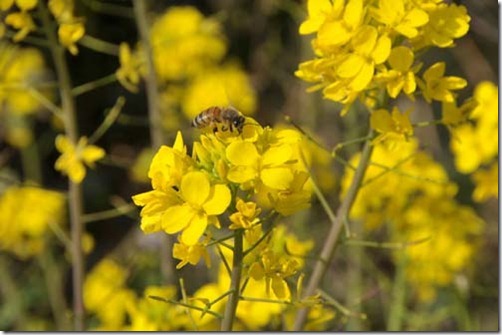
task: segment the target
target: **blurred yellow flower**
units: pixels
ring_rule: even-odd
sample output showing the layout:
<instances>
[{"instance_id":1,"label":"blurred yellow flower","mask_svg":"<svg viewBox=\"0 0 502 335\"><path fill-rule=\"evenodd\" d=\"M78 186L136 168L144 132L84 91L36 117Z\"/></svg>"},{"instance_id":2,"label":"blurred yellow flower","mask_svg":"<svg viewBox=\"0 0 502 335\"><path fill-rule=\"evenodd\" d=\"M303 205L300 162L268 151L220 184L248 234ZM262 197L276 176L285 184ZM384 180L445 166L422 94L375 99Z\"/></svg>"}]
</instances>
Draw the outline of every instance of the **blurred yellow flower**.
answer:
<instances>
[{"instance_id":1,"label":"blurred yellow flower","mask_svg":"<svg viewBox=\"0 0 502 335\"><path fill-rule=\"evenodd\" d=\"M126 89L134 93L138 92L138 85L140 81L141 76L140 72L142 63L137 53L132 53L130 48L128 44L123 42L119 47L119 55L120 67L116 70L117 79Z\"/></svg>"},{"instance_id":2,"label":"blurred yellow flower","mask_svg":"<svg viewBox=\"0 0 502 335\"><path fill-rule=\"evenodd\" d=\"M23 40L28 34L36 28L35 24L30 14L24 11L20 12L16 12L9 14L5 17L5 24L9 25L18 30L18 32L14 35L13 40L16 42Z\"/></svg>"},{"instance_id":3,"label":"blurred yellow flower","mask_svg":"<svg viewBox=\"0 0 502 335\"><path fill-rule=\"evenodd\" d=\"M231 105L245 115L253 115L257 105L255 92L246 73L236 65L231 64L215 68L205 69L198 73L190 83L187 88L182 103L183 111L188 118L193 118L203 110L212 106L227 106ZM206 93L211 92L211 94Z\"/></svg>"},{"instance_id":4,"label":"blurred yellow flower","mask_svg":"<svg viewBox=\"0 0 502 335\"><path fill-rule=\"evenodd\" d=\"M220 24L214 19L205 18L195 7L185 6L174 6L169 8L166 12L156 19L151 28L150 34L155 67L160 78L164 80L181 80L190 77L199 72L209 65L214 64L222 58L226 51L226 44L220 32Z\"/></svg>"},{"instance_id":5,"label":"blurred yellow flower","mask_svg":"<svg viewBox=\"0 0 502 335\"><path fill-rule=\"evenodd\" d=\"M78 49L75 43L80 40L85 34L85 29L82 21L74 21L72 22L62 22L59 27L58 32L59 40L62 45L69 50L72 55L78 55Z\"/></svg>"},{"instance_id":6,"label":"blurred yellow flower","mask_svg":"<svg viewBox=\"0 0 502 335\"><path fill-rule=\"evenodd\" d=\"M56 138L55 145L57 149L62 155L55 161L55 169L61 172L69 177L71 181L78 183L82 182L86 174L86 172L84 164L92 168L94 167L94 163L105 156L105 152L102 148L92 145L87 144L88 141L86 137L81 137L75 146L66 135L58 135Z\"/></svg>"},{"instance_id":7,"label":"blurred yellow flower","mask_svg":"<svg viewBox=\"0 0 502 335\"><path fill-rule=\"evenodd\" d=\"M126 320L126 307L129 301L134 301L135 297L134 292L126 288L127 271L112 259L105 258L96 265L86 277L83 288L83 293L84 305L87 311L96 314L101 322L99 330L117 330L121 328Z\"/></svg>"},{"instance_id":8,"label":"blurred yellow flower","mask_svg":"<svg viewBox=\"0 0 502 335\"><path fill-rule=\"evenodd\" d=\"M499 181L498 177L499 171L499 165L497 161L494 161L488 169L479 170L473 173L472 178L476 186L472 196L473 200L477 202L483 202L492 197L498 199L498 189Z\"/></svg>"},{"instance_id":9,"label":"blurred yellow flower","mask_svg":"<svg viewBox=\"0 0 502 335\"><path fill-rule=\"evenodd\" d=\"M418 79L417 82L420 87L427 102L434 100L446 102L455 102L455 94L451 91L462 89L467 85L467 81L462 78L454 76L444 77L446 64L443 62L439 62L434 64L425 71L423 75L424 80Z\"/></svg>"},{"instance_id":10,"label":"blurred yellow flower","mask_svg":"<svg viewBox=\"0 0 502 335\"><path fill-rule=\"evenodd\" d=\"M65 197L60 193L46 190L41 188L24 186L26 187L9 187L0 197L0 250L10 252L21 258L27 258L36 255L42 251L46 242L46 235L50 230L50 224L58 225L63 222L65 210Z\"/></svg>"},{"instance_id":11,"label":"blurred yellow flower","mask_svg":"<svg viewBox=\"0 0 502 335\"><path fill-rule=\"evenodd\" d=\"M0 114L6 111L9 113L26 115L35 113L40 108L40 104L29 91L29 87L36 87L37 83L43 78L46 72L44 60L41 52L33 48L21 48L4 42L0 42L0 73L2 73L0 80L0 103L4 107L0 110Z\"/></svg>"},{"instance_id":12,"label":"blurred yellow flower","mask_svg":"<svg viewBox=\"0 0 502 335\"><path fill-rule=\"evenodd\" d=\"M410 111L403 113L400 112L397 107L394 107L391 113L384 109L380 109L373 112L370 117L370 124L373 129L380 133L374 140L374 143L384 142L382 141L393 142L406 140L413 135L413 128L409 119L409 115Z\"/></svg>"}]
</instances>

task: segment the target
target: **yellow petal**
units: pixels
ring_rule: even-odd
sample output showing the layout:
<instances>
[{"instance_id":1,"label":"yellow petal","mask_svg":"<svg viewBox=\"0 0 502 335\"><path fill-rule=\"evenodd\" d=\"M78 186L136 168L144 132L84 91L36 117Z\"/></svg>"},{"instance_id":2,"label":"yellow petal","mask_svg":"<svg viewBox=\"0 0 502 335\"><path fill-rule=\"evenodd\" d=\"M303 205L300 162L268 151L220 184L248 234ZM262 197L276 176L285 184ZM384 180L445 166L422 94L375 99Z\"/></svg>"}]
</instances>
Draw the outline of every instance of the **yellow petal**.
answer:
<instances>
[{"instance_id":1,"label":"yellow petal","mask_svg":"<svg viewBox=\"0 0 502 335\"><path fill-rule=\"evenodd\" d=\"M249 166L255 164L255 163L259 157L258 151L253 143L245 142L233 142L227 147L226 151L226 155L230 162L235 165L240 165Z\"/></svg>"},{"instance_id":2,"label":"yellow petal","mask_svg":"<svg viewBox=\"0 0 502 335\"><path fill-rule=\"evenodd\" d=\"M190 205L186 204L181 205L177 205L170 207L166 210L162 216L162 228L165 232L169 234L173 234L178 232L185 228L196 214L193 210Z\"/></svg>"},{"instance_id":3,"label":"yellow petal","mask_svg":"<svg viewBox=\"0 0 502 335\"><path fill-rule=\"evenodd\" d=\"M55 145L58 151L62 153L67 152L74 149L74 147L72 143L70 141L67 136L63 135L59 135L56 137L55 144Z\"/></svg>"},{"instance_id":4,"label":"yellow petal","mask_svg":"<svg viewBox=\"0 0 502 335\"><path fill-rule=\"evenodd\" d=\"M267 186L274 189L279 190L283 190L288 189L291 184L293 180L293 175L290 169L286 168L271 168L267 169L263 169L260 176L263 183Z\"/></svg>"},{"instance_id":5,"label":"yellow petal","mask_svg":"<svg viewBox=\"0 0 502 335\"><path fill-rule=\"evenodd\" d=\"M85 147L83 151L82 152L81 156L83 160L87 165L92 166L94 162L104 157L105 156L105 152L102 148L92 145Z\"/></svg>"},{"instance_id":6,"label":"yellow petal","mask_svg":"<svg viewBox=\"0 0 502 335\"><path fill-rule=\"evenodd\" d=\"M273 147L269 148L262 156L262 166L271 165L278 165L284 163L290 159L292 154L292 150L290 145L280 145L282 146Z\"/></svg>"},{"instance_id":7,"label":"yellow petal","mask_svg":"<svg viewBox=\"0 0 502 335\"><path fill-rule=\"evenodd\" d=\"M184 229L181 235L181 241L185 244L190 246L195 245L203 234L207 226L208 220L206 215L195 215L191 221L187 228Z\"/></svg>"},{"instance_id":8,"label":"yellow petal","mask_svg":"<svg viewBox=\"0 0 502 335\"><path fill-rule=\"evenodd\" d=\"M271 286L273 291L277 298L282 299L286 298L288 296L289 290L287 284L282 278L278 276L274 276L273 278L272 276Z\"/></svg>"},{"instance_id":9,"label":"yellow petal","mask_svg":"<svg viewBox=\"0 0 502 335\"><path fill-rule=\"evenodd\" d=\"M244 166L235 166L230 168L227 174L227 179L232 182L237 183L244 183L251 180L255 179L257 175L257 171L254 169L250 167Z\"/></svg>"},{"instance_id":10,"label":"yellow petal","mask_svg":"<svg viewBox=\"0 0 502 335\"><path fill-rule=\"evenodd\" d=\"M86 173L85 168L83 164L76 160L75 160L71 162L67 168L68 177L75 183L81 183L84 178Z\"/></svg>"},{"instance_id":11,"label":"yellow petal","mask_svg":"<svg viewBox=\"0 0 502 335\"><path fill-rule=\"evenodd\" d=\"M408 71L412 65L414 60L414 55L412 51L408 48L403 46L399 46L394 48L389 56L388 61L392 68L401 72Z\"/></svg>"},{"instance_id":12,"label":"yellow petal","mask_svg":"<svg viewBox=\"0 0 502 335\"><path fill-rule=\"evenodd\" d=\"M182 178L180 190L183 197L188 203L195 205L201 206L205 202L209 195L210 191L210 184L209 179L205 173L195 171L187 174Z\"/></svg>"},{"instance_id":13,"label":"yellow petal","mask_svg":"<svg viewBox=\"0 0 502 335\"><path fill-rule=\"evenodd\" d=\"M212 187L209 197L203 206L204 211L209 215L217 215L222 214L226 210L230 203L231 199L231 195L230 191L227 186L222 184L219 184Z\"/></svg>"},{"instance_id":14,"label":"yellow petal","mask_svg":"<svg viewBox=\"0 0 502 335\"><path fill-rule=\"evenodd\" d=\"M33 9L37 4L38 0L16 0L16 4L20 9L24 11Z\"/></svg>"}]
</instances>

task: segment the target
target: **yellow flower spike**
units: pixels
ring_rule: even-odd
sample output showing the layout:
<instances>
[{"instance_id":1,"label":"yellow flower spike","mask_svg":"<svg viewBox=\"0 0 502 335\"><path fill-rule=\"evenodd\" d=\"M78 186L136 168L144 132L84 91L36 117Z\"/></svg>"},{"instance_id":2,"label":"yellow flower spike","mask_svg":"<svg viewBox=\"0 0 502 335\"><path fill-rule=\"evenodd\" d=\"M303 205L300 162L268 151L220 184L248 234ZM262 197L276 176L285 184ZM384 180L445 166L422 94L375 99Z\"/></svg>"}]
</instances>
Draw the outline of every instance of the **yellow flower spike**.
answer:
<instances>
[{"instance_id":1,"label":"yellow flower spike","mask_svg":"<svg viewBox=\"0 0 502 335\"><path fill-rule=\"evenodd\" d=\"M75 43L80 40L85 34L85 28L82 22L69 22L67 23L65 22L60 24L58 31L58 34L60 42L65 48L67 48L72 55L78 55L78 49Z\"/></svg>"},{"instance_id":2,"label":"yellow flower spike","mask_svg":"<svg viewBox=\"0 0 502 335\"><path fill-rule=\"evenodd\" d=\"M86 173L85 170L84 163L91 168L94 167L94 163L105 156L105 152L103 149L93 145L87 145L87 137L81 137L77 145L72 144L68 137L64 135L57 135L55 145L58 151L61 152L61 156L55 161L55 169L66 175L75 183L80 183L84 178Z\"/></svg>"},{"instance_id":3,"label":"yellow flower spike","mask_svg":"<svg viewBox=\"0 0 502 335\"><path fill-rule=\"evenodd\" d=\"M13 40L16 42L20 41L26 37L31 31L35 30L36 27L30 14L26 12L16 12L7 15L4 22L8 25L12 26L15 29L20 30L14 35Z\"/></svg>"}]
</instances>

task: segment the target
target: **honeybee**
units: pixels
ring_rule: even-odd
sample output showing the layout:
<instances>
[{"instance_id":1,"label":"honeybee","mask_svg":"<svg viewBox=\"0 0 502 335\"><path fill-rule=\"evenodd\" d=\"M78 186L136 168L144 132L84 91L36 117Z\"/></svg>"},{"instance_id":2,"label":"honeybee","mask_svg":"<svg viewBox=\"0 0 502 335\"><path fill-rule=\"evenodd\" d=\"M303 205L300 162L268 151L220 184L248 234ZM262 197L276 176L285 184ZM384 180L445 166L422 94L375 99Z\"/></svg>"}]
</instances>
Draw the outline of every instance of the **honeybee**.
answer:
<instances>
[{"instance_id":1,"label":"honeybee","mask_svg":"<svg viewBox=\"0 0 502 335\"><path fill-rule=\"evenodd\" d=\"M236 129L240 135L242 132L245 120L245 117L237 110L231 107L220 107L214 106L204 110L192 120L192 126L201 129L209 128L215 133L219 131L225 132L227 131L234 132Z\"/></svg>"}]
</instances>

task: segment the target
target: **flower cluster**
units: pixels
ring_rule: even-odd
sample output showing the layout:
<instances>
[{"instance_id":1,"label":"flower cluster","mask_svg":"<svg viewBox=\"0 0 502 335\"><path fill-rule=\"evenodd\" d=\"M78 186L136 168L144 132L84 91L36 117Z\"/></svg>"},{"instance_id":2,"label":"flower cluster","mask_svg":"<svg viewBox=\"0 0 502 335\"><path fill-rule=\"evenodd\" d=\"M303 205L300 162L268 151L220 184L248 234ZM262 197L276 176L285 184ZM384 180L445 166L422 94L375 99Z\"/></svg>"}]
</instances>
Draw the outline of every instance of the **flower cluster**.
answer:
<instances>
[{"instance_id":1,"label":"flower cluster","mask_svg":"<svg viewBox=\"0 0 502 335\"><path fill-rule=\"evenodd\" d=\"M242 134L231 136L223 132L214 134L202 134L199 141L194 142L192 155L189 156L180 131L172 147L162 146L153 158L148 174L154 190L133 196L133 201L143 208L141 212L141 229L147 233L163 231L169 234L181 233L179 237L179 244L175 245L174 256L182 260L184 264L196 262L202 255L203 245L199 238L206 233L209 226L221 229L220 216L229 209L237 208L236 212L230 216L231 229L252 229L260 220L257 216L262 212L257 206L274 211L286 216L309 206L310 192L304 188L309 174L297 163L301 159L296 153L295 148L301 141L300 133L292 130L275 130L268 127L263 128L252 119L247 118ZM256 202L245 202L241 199L254 197Z\"/></svg>"},{"instance_id":2,"label":"flower cluster","mask_svg":"<svg viewBox=\"0 0 502 335\"><path fill-rule=\"evenodd\" d=\"M61 225L64 219L65 207L65 197L60 193L34 187L24 186L22 187L10 187L3 192L0 196L0 250L11 253L22 259L31 257L40 253L44 250L48 234L51 230L50 225Z\"/></svg>"},{"instance_id":3,"label":"flower cluster","mask_svg":"<svg viewBox=\"0 0 502 335\"><path fill-rule=\"evenodd\" d=\"M428 301L435 297L437 288L451 284L455 276L465 271L472 264L477 239L483 231L484 223L471 208L460 204L454 199L458 187L448 179L446 171L427 154L419 150L417 141L411 140L407 142L401 142L391 149L383 144L376 145L372 157L372 164L366 172L363 183L350 214L351 219L361 220L370 232L386 224L390 225L391 239L408 247L395 252L396 258L403 255L407 258L406 267L406 275L421 300ZM347 170L342 183L343 190L347 189L353 174L353 170ZM351 160L351 164L356 164L358 160L358 155Z\"/></svg>"},{"instance_id":4,"label":"flower cluster","mask_svg":"<svg viewBox=\"0 0 502 335\"><path fill-rule=\"evenodd\" d=\"M250 115L255 112L256 104L256 95L251 85L249 77L236 62L223 62L227 49L227 43L221 32L221 23L213 18L206 18L195 7L187 6L171 6L166 12L156 18L151 28L150 35L153 60L159 84L163 124L164 128L171 131L179 128L180 112L187 118L192 118L201 111L211 106L232 105L246 115ZM117 77L124 87L130 91L137 92L140 78L145 75L144 54L140 45L133 50L123 42L120 47L120 67L117 71Z\"/></svg>"},{"instance_id":5,"label":"flower cluster","mask_svg":"<svg viewBox=\"0 0 502 335\"><path fill-rule=\"evenodd\" d=\"M396 98L402 91L412 99L418 88L426 99L448 102L454 101L455 96L453 92L466 86L466 82L462 78L445 76L445 64L441 62L433 64L420 77L418 73L423 65L415 61L415 54L431 47L446 48L454 45L454 40L463 36L468 32L470 18L467 14L465 7L440 1L380 0L376 1L362 0L308 0L308 18L300 26L300 34L317 34L312 43L316 58L300 64L296 75L304 80L315 84L311 90L322 89L325 98L344 104L343 113L347 112L351 104L358 98L363 102L369 105L375 91L379 89L385 89L391 98Z\"/></svg>"},{"instance_id":6,"label":"flower cluster","mask_svg":"<svg viewBox=\"0 0 502 335\"><path fill-rule=\"evenodd\" d=\"M74 16L74 0L49 0L48 5L49 9L59 25L58 30L58 35L60 43L74 55L78 53L76 42L82 38L85 34L85 28L83 23L83 19ZM18 31L12 39L16 42L23 40L30 32L34 31L37 27L31 13L38 5L38 0L5 0L0 3L0 12L8 12L4 20L5 24Z\"/></svg>"},{"instance_id":7,"label":"flower cluster","mask_svg":"<svg viewBox=\"0 0 502 335\"><path fill-rule=\"evenodd\" d=\"M498 87L490 82L482 82L476 88L474 94L474 100L478 105L467 115L470 122L465 122L457 126L452 128L450 146L455 158L455 165L457 170L462 173L471 174L476 187L473 194L473 199L477 202L482 202L491 197L498 198Z\"/></svg>"}]
</instances>

